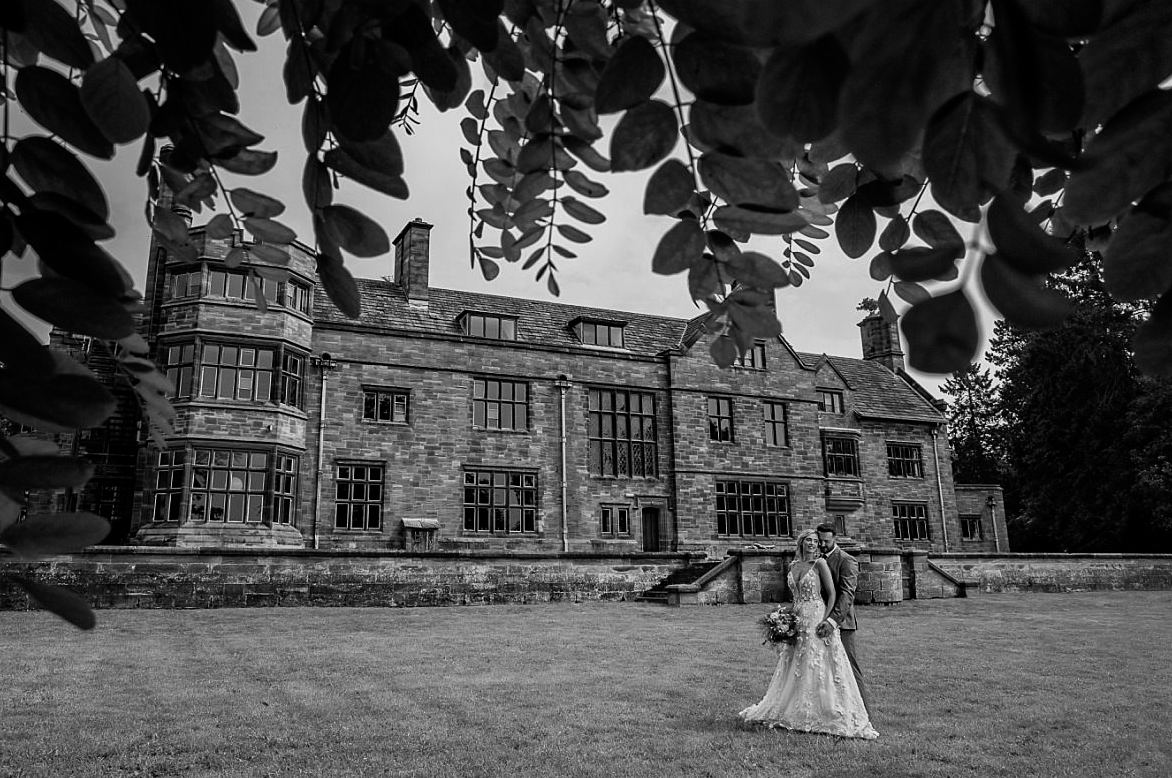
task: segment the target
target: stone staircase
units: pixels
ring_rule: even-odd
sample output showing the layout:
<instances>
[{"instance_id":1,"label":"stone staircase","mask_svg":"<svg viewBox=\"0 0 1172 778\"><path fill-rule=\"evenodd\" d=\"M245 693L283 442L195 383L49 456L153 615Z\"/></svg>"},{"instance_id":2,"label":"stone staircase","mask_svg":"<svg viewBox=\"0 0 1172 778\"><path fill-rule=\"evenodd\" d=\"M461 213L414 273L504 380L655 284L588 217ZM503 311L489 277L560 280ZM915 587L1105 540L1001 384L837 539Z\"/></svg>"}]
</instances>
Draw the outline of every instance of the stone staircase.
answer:
<instances>
[{"instance_id":1,"label":"stone staircase","mask_svg":"<svg viewBox=\"0 0 1172 778\"><path fill-rule=\"evenodd\" d=\"M652 587L635 596L634 601L664 604L668 604L669 598L668 586L679 584L691 584L719 565L723 560L694 562L683 568L674 571Z\"/></svg>"}]
</instances>

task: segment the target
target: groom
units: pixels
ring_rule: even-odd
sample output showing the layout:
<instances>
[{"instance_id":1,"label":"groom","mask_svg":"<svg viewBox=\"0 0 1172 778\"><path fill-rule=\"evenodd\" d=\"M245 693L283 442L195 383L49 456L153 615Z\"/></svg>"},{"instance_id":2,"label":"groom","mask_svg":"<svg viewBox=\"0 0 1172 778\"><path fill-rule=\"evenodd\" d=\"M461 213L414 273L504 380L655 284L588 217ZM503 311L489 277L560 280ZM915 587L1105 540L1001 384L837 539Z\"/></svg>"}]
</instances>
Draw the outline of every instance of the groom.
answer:
<instances>
[{"instance_id":1,"label":"groom","mask_svg":"<svg viewBox=\"0 0 1172 778\"><path fill-rule=\"evenodd\" d=\"M856 622L854 602L858 576L858 562L836 545L836 528L831 524L820 524L816 529L819 547L829 567L836 592L836 600L829 616L816 628L816 634L820 637L831 633L834 625L840 628L840 638L847 655L865 707L871 713L871 706L866 685L856 657Z\"/></svg>"}]
</instances>

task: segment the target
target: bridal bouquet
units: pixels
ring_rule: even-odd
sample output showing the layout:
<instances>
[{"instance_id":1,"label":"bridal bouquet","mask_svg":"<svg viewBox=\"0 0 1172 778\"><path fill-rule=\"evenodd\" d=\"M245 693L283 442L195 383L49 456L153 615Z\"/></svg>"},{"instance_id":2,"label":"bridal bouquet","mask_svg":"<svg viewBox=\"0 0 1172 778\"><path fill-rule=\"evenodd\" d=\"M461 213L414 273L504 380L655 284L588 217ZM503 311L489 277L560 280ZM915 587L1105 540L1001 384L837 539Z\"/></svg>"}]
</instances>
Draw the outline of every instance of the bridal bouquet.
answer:
<instances>
[{"instance_id":1,"label":"bridal bouquet","mask_svg":"<svg viewBox=\"0 0 1172 778\"><path fill-rule=\"evenodd\" d=\"M775 645L785 642L793 642L798 636L798 623L797 618L791 606L783 605L763 616L761 620L763 635L763 644Z\"/></svg>"}]
</instances>

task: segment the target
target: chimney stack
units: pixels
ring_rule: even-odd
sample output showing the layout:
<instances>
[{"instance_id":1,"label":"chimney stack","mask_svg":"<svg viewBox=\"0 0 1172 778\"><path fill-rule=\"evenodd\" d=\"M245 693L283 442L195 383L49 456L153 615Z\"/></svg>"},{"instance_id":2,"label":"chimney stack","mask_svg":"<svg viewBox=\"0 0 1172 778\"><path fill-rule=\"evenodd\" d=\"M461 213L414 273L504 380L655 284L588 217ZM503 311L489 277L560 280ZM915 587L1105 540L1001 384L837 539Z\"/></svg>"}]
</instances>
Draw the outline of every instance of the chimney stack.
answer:
<instances>
[{"instance_id":1,"label":"chimney stack","mask_svg":"<svg viewBox=\"0 0 1172 778\"><path fill-rule=\"evenodd\" d=\"M409 302L419 302L426 304L429 297L429 260L430 230L434 227L416 216L406 225L394 241L395 257L394 280L402 287Z\"/></svg>"},{"instance_id":2,"label":"chimney stack","mask_svg":"<svg viewBox=\"0 0 1172 778\"><path fill-rule=\"evenodd\" d=\"M902 372L906 370L897 322L886 322L878 312L869 315L859 323L862 345L862 353L865 360L878 362L894 373Z\"/></svg>"}]
</instances>

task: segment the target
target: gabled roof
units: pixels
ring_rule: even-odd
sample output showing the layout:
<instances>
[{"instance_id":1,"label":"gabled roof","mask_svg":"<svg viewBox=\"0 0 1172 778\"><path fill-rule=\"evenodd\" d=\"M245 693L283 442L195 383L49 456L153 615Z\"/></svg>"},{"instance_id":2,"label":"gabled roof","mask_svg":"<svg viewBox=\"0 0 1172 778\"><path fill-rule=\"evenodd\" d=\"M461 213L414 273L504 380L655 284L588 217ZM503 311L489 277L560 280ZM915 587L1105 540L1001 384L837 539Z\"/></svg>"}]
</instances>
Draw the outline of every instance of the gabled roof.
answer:
<instances>
[{"instance_id":1,"label":"gabled roof","mask_svg":"<svg viewBox=\"0 0 1172 778\"><path fill-rule=\"evenodd\" d=\"M348 319L335 308L319 287L315 293L314 310L316 324L352 326L453 336L463 335L458 320L465 311L517 318L516 343L594 350L580 343L571 331L570 322L580 319L624 322L624 348L613 351L648 357L679 347L687 323L682 319L502 296L435 288L429 288L427 306L408 302L400 284L380 279L356 279L362 304L361 320Z\"/></svg>"},{"instance_id":2,"label":"gabled roof","mask_svg":"<svg viewBox=\"0 0 1172 778\"><path fill-rule=\"evenodd\" d=\"M842 377L853 392L851 408L859 417L866 418L933 423L938 424L944 421L942 414L902 377L895 374L879 363L861 359L804 353L800 356L810 364L816 364L822 359Z\"/></svg>"}]
</instances>

